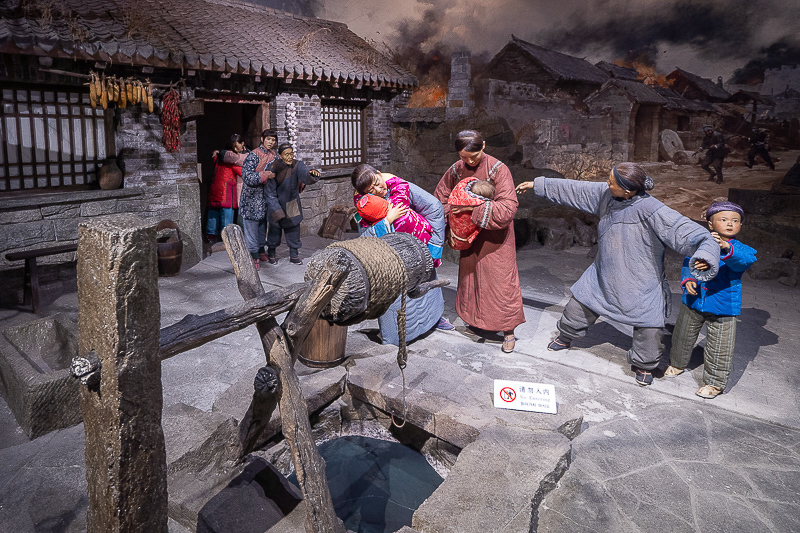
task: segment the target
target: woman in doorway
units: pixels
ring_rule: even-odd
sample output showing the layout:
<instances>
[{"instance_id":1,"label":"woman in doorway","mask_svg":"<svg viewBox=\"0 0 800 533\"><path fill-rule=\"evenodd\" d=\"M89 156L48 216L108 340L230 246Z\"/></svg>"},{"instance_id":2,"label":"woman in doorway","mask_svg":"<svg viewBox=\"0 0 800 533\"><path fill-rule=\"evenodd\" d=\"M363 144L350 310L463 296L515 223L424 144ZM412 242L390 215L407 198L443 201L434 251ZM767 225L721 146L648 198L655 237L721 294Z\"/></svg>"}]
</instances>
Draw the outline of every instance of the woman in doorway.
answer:
<instances>
[{"instance_id":1,"label":"woman in doorway","mask_svg":"<svg viewBox=\"0 0 800 533\"><path fill-rule=\"evenodd\" d=\"M460 158L444 175L438 184L434 194L443 205L447 218L450 213L471 213L471 221L482 229L469 248L460 252L456 312L469 326L495 332L502 331L504 336L502 347L503 352L512 352L515 347L514 329L525 321L517 265L513 222L518 206L512 175L506 165L484 152L485 144L482 134L473 130L465 130L458 134L455 141L455 148ZM449 206L448 201L451 192L458 182L469 177L493 182L496 189L494 198L476 206Z\"/></svg>"},{"instance_id":2,"label":"woman in doorway","mask_svg":"<svg viewBox=\"0 0 800 533\"><path fill-rule=\"evenodd\" d=\"M239 207L239 188L242 178L242 166L248 154L243 137L238 134L233 134L224 150L214 152L215 174L210 189L208 199L208 217L206 231L208 242L212 244L219 240L218 236L223 228L234 221L234 211Z\"/></svg>"},{"instance_id":3,"label":"woman in doorway","mask_svg":"<svg viewBox=\"0 0 800 533\"><path fill-rule=\"evenodd\" d=\"M268 261L265 251L267 226L266 215L267 206L264 191L264 185L270 179L274 178L274 173L265 167L276 158L276 153L273 149L277 143L277 134L274 130L268 129L263 131L261 138L261 145L252 151L247 157L242 168L242 178L244 183L241 193L240 210L244 224L244 235L247 247L253 259L255 269L259 270L261 261Z\"/></svg>"}]
</instances>

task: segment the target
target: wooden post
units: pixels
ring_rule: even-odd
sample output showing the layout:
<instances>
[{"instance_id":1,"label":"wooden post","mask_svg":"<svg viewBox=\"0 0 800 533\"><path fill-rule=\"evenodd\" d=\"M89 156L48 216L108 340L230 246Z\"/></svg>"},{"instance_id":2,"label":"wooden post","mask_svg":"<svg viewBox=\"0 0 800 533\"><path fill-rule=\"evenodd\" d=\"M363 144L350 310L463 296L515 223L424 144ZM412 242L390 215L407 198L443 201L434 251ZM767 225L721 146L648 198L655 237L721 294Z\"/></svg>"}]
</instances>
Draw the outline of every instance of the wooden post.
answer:
<instances>
[{"instance_id":1,"label":"wooden post","mask_svg":"<svg viewBox=\"0 0 800 533\"><path fill-rule=\"evenodd\" d=\"M279 375L281 392L279 400L283 434L289 444L300 488L306 503L307 514L305 525L307 533L345 533L344 525L336 515L325 475L325 463L318 451L313 439L305 400L301 390L299 380L294 370L291 351L284 332L273 317L256 323L267 358L267 364ZM233 265L240 292L245 299L251 299L265 292L245 244L243 234L238 226L232 224L223 229L222 235ZM308 334L322 307L327 304L344 279L346 271L335 272L335 261L328 277L318 276L307 290L305 296L313 294L328 299L321 303L312 301L303 314L309 318L311 324L296 324L293 328L294 340L299 348L305 338L302 333ZM308 308L316 308L317 315L309 314ZM331 285L329 291L319 285ZM259 401L259 396L254 394L254 401ZM266 414L261 410L260 417Z\"/></svg>"},{"instance_id":2,"label":"wooden post","mask_svg":"<svg viewBox=\"0 0 800 533\"><path fill-rule=\"evenodd\" d=\"M167 500L165 443L161 425L162 405L161 367L159 353L160 309L158 282L155 226L133 215L115 215L80 224L78 250L79 353L95 351L101 361L100 382L81 387L80 402L85 428L86 473L89 499L86 531L99 533L120 532L167 532Z\"/></svg>"}]
</instances>

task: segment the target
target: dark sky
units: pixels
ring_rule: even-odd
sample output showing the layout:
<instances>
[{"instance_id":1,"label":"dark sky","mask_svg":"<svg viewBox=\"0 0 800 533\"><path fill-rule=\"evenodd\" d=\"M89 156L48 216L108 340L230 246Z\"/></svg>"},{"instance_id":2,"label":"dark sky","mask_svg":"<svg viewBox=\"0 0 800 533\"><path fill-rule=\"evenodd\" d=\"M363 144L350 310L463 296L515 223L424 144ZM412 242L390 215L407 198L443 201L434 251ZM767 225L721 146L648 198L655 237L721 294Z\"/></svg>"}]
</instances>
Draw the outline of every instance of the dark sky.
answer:
<instances>
[{"instance_id":1,"label":"dark sky","mask_svg":"<svg viewBox=\"0 0 800 533\"><path fill-rule=\"evenodd\" d=\"M311 0L316 16L346 23L350 29L361 37L398 48L415 49L422 53L468 49L475 54L494 55L514 35L519 38L594 61L604 59L610 61L632 57L648 62L660 73L668 73L678 66L715 81L719 75L726 80L747 64L758 67L800 63L800 0L601 0L590 2L571 0L455 0L430 1L406 0Z\"/></svg>"}]
</instances>

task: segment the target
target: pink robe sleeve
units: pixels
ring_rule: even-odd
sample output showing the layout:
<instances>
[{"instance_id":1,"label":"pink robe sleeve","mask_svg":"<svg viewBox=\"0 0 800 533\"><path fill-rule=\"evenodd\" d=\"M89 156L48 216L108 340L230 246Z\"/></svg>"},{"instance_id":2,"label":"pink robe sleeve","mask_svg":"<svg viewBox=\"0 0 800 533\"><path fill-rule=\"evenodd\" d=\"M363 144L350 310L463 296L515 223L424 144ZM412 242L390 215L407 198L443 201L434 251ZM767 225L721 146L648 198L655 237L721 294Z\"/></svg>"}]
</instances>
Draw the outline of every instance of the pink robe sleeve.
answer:
<instances>
[{"instance_id":1,"label":"pink robe sleeve","mask_svg":"<svg viewBox=\"0 0 800 533\"><path fill-rule=\"evenodd\" d=\"M410 189L408 183L400 177L393 177L385 181L388 189L389 189L389 197L388 199L392 205L398 205L410 208Z\"/></svg>"}]
</instances>

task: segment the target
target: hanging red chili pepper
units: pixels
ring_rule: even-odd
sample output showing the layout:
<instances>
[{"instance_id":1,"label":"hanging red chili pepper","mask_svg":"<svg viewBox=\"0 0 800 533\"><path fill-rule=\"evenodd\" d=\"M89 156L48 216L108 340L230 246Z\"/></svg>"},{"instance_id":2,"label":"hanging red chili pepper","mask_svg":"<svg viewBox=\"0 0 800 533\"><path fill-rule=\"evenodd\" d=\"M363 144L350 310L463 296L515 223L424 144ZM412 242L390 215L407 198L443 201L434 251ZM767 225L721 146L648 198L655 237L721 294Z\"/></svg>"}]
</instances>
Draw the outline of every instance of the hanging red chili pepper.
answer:
<instances>
[{"instance_id":1,"label":"hanging red chili pepper","mask_svg":"<svg viewBox=\"0 0 800 533\"><path fill-rule=\"evenodd\" d=\"M178 106L178 100L179 96L176 90L171 88L168 93L164 96L162 101L161 120L163 131L162 143L168 152L175 152L179 151L181 146L180 133L180 114Z\"/></svg>"}]
</instances>

